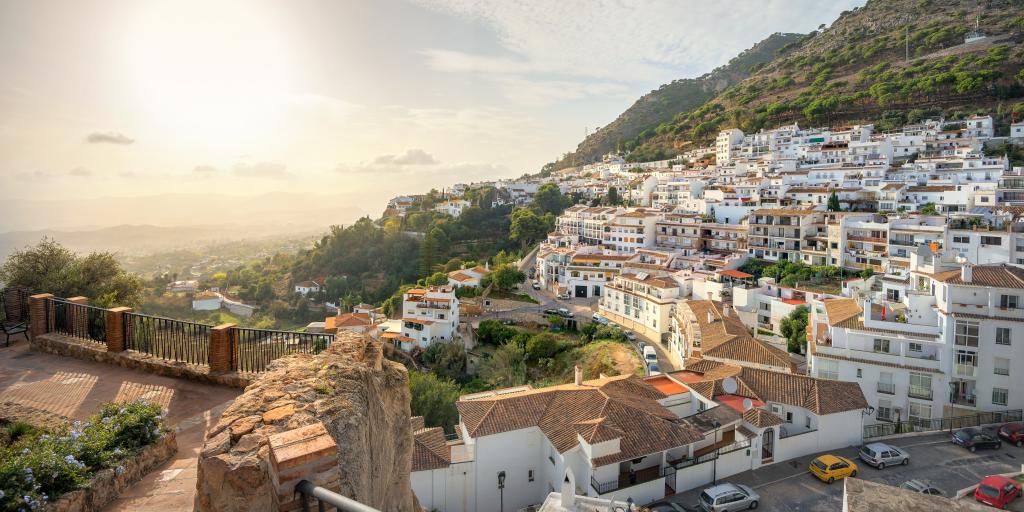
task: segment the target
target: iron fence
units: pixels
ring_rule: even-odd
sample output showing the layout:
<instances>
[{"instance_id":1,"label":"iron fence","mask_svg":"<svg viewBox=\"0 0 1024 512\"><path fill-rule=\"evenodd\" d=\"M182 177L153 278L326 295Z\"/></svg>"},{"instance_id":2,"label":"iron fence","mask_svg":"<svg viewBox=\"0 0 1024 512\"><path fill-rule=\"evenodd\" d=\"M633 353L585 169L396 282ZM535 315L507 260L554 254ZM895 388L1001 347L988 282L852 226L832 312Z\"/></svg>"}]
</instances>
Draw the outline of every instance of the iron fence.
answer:
<instances>
[{"instance_id":1,"label":"iron fence","mask_svg":"<svg viewBox=\"0 0 1024 512\"><path fill-rule=\"evenodd\" d=\"M682 460L674 464L674 466L677 470L711 461L717 459L719 455L719 451L717 449L697 457Z\"/></svg>"},{"instance_id":2,"label":"iron fence","mask_svg":"<svg viewBox=\"0 0 1024 512\"><path fill-rule=\"evenodd\" d=\"M916 432L943 431L951 431L969 427L1008 422L1022 421L1024 413L1020 408L1012 410L979 412L975 414L951 417L933 418L912 418L912 421L897 421L889 423L881 423L864 426L864 438L867 439Z\"/></svg>"},{"instance_id":3,"label":"iron fence","mask_svg":"<svg viewBox=\"0 0 1024 512\"><path fill-rule=\"evenodd\" d=\"M124 336L125 348L164 359L200 365L208 365L210 333L211 325L197 323L135 313L124 313Z\"/></svg>"},{"instance_id":4,"label":"iron fence","mask_svg":"<svg viewBox=\"0 0 1024 512\"><path fill-rule=\"evenodd\" d=\"M103 308L70 302L66 300L53 298L46 301L46 317L48 321L47 332L52 332L80 339L106 345L106 310Z\"/></svg>"},{"instance_id":5,"label":"iron fence","mask_svg":"<svg viewBox=\"0 0 1024 512\"><path fill-rule=\"evenodd\" d=\"M234 363L238 371L256 373L265 371L270 362L286 355L303 353L308 354L316 354L328 347L334 338L334 334L314 333L247 328L237 328L237 350L233 351L235 359Z\"/></svg>"}]
</instances>

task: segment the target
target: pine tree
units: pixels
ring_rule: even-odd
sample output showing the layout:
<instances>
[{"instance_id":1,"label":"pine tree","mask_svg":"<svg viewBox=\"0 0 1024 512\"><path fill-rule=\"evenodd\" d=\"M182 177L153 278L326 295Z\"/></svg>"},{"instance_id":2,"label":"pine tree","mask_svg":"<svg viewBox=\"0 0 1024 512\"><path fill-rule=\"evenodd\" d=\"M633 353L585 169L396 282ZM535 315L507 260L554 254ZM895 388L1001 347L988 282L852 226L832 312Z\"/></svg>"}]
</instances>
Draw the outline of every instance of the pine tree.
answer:
<instances>
[{"instance_id":1,"label":"pine tree","mask_svg":"<svg viewBox=\"0 0 1024 512\"><path fill-rule=\"evenodd\" d=\"M834 190L828 198L827 209L830 211L840 211L841 208L837 194Z\"/></svg>"}]
</instances>

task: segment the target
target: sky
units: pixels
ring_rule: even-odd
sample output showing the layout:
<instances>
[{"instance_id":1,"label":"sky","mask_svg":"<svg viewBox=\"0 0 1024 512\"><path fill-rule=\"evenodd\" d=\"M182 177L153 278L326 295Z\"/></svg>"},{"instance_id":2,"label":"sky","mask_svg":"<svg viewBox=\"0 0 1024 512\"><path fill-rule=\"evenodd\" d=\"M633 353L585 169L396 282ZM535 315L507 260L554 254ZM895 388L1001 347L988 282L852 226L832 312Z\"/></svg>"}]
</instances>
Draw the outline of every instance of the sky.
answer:
<instances>
[{"instance_id":1,"label":"sky","mask_svg":"<svg viewBox=\"0 0 1024 512\"><path fill-rule=\"evenodd\" d=\"M586 132L611 121L638 97L673 79L700 76L774 32L810 32L863 0L665 1L589 0L375 0L203 1L109 0L0 0L0 230L152 222L166 224L197 222L199 211L215 212L221 196L235 216L252 199L277 203L275 211L310 212L322 224L349 222L357 214L379 215L388 197L466 182L521 176L575 148ZM34 208L78 210L53 217L23 213Z\"/></svg>"}]
</instances>

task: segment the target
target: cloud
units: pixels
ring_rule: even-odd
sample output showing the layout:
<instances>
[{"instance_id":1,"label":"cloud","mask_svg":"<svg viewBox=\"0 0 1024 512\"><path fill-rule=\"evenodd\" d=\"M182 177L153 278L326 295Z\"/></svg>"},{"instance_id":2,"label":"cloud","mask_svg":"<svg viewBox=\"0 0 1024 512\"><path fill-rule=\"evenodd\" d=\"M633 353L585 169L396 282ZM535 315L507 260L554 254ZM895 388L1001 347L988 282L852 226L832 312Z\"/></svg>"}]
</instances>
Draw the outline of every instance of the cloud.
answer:
<instances>
[{"instance_id":1,"label":"cloud","mask_svg":"<svg viewBox=\"0 0 1024 512\"><path fill-rule=\"evenodd\" d=\"M93 175L92 171L83 167L76 167L68 172L69 176L84 177L89 177Z\"/></svg>"},{"instance_id":2,"label":"cloud","mask_svg":"<svg viewBox=\"0 0 1024 512\"><path fill-rule=\"evenodd\" d=\"M129 137L123 134L116 132L107 132L103 133L95 132L87 135L85 139L86 142L92 144L100 144L104 143L120 145L129 145L134 143L135 139Z\"/></svg>"},{"instance_id":3,"label":"cloud","mask_svg":"<svg viewBox=\"0 0 1024 512\"><path fill-rule=\"evenodd\" d=\"M421 149L413 149L408 149L404 154L398 155L387 154L378 156L372 161L376 165L431 165L439 163L433 156Z\"/></svg>"},{"instance_id":4,"label":"cloud","mask_svg":"<svg viewBox=\"0 0 1024 512\"><path fill-rule=\"evenodd\" d=\"M200 176L209 177L219 172L217 168L212 166L206 165L200 165L193 168L193 173Z\"/></svg>"},{"instance_id":5,"label":"cloud","mask_svg":"<svg viewBox=\"0 0 1024 512\"><path fill-rule=\"evenodd\" d=\"M233 174L240 177L267 178L282 178L287 176L287 166L280 162L270 161L265 162L247 163L241 162L236 164L232 169Z\"/></svg>"}]
</instances>

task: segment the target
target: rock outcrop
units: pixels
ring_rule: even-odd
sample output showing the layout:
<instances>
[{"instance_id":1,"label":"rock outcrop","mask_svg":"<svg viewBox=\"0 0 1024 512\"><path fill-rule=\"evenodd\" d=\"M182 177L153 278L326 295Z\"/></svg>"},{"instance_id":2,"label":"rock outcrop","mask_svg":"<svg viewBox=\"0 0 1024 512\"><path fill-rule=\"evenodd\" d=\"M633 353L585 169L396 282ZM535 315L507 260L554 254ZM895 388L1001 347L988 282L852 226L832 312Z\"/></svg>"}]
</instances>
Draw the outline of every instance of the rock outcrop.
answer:
<instances>
[{"instance_id":1,"label":"rock outcrop","mask_svg":"<svg viewBox=\"0 0 1024 512\"><path fill-rule=\"evenodd\" d=\"M264 375L252 383L223 413L221 421L209 431L199 459L196 504L197 511L230 511L273 510L277 509L276 492L270 476L268 436L321 421L337 445L341 494L384 511L412 511L418 508L410 484L410 475L413 441L409 426L410 398L406 368L384 358L381 344L364 335L346 332L339 334L335 342L319 355L293 355L276 360Z\"/></svg>"}]
</instances>

